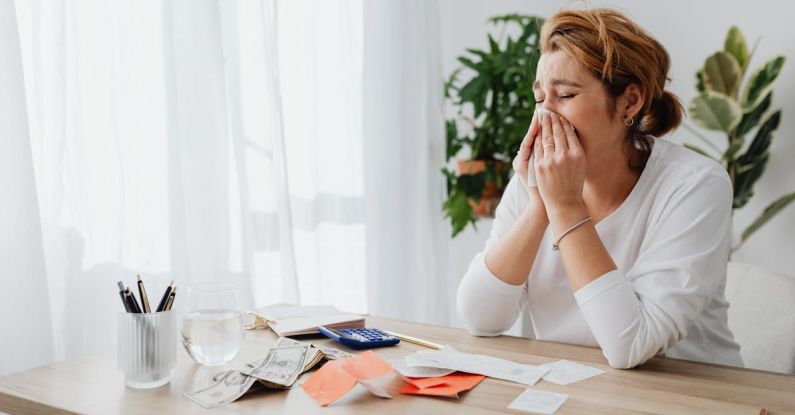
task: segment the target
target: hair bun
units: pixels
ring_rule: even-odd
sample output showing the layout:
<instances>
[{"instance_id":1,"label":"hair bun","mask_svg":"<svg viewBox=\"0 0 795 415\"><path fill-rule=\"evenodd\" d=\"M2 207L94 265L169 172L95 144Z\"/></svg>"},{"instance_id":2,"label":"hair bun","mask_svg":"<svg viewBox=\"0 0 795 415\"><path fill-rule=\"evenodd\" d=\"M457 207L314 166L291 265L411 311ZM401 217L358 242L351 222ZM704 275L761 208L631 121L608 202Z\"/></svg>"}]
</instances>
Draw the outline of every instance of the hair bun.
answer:
<instances>
[{"instance_id":1,"label":"hair bun","mask_svg":"<svg viewBox=\"0 0 795 415\"><path fill-rule=\"evenodd\" d=\"M640 132L657 137L663 136L677 127L680 123L682 118L683 108L677 97L668 91L663 91L662 95L658 98L652 99L651 105L649 110L644 116L641 123Z\"/></svg>"}]
</instances>

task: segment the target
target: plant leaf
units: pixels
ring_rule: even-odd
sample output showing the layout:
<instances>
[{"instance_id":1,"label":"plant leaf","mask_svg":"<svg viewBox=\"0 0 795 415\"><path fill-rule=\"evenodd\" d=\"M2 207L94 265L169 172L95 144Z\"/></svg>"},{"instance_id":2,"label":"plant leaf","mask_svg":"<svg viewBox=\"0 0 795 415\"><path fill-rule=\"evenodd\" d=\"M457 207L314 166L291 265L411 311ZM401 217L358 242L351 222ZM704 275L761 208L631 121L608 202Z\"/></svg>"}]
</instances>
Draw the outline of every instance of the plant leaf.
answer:
<instances>
[{"instance_id":1,"label":"plant leaf","mask_svg":"<svg viewBox=\"0 0 795 415\"><path fill-rule=\"evenodd\" d=\"M704 80L703 69L701 69L696 72L695 85L696 89L700 92L704 92L706 89L706 85L705 87Z\"/></svg>"},{"instance_id":2,"label":"plant leaf","mask_svg":"<svg viewBox=\"0 0 795 415\"><path fill-rule=\"evenodd\" d=\"M753 234L758 229L765 224L782 210L795 200L795 192L794 192L781 196L781 197L766 207L757 219L742 232L740 244L741 244Z\"/></svg>"},{"instance_id":3,"label":"plant leaf","mask_svg":"<svg viewBox=\"0 0 795 415\"><path fill-rule=\"evenodd\" d=\"M705 87L709 90L716 91L733 98L736 98L741 78L741 68L736 59L727 52L719 51L712 55L706 60L702 74Z\"/></svg>"},{"instance_id":4,"label":"plant leaf","mask_svg":"<svg viewBox=\"0 0 795 415\"><path fill-rule=\"evenodd\" d=\"M733 204L734 208L739 208L745 205L753 195L753 186L763 173L769 158L769 148L775 132L780 122L781 111L779 110L770 115L763 123L758 130L754 139L744 154L737 158L736 164L742 167L742 172L737 171L734 183L734 200Z\"/></svg>"},{"instance_id":5,"label":"plant leaf","mask_svg":"<svg viewBox=\"0 0 795 415\"><path fill-rule=\"evenodd\" d=\"M738 103L729 97L721 93L713 91L705 91L692 100L689 107L689 111L692 121L702 127L707 129L723 131L729 133L737 126L741 119L742 115L742 110Z\"/></svg>"},{"instance_id":6,"label":"plant leaf","mask_svg":"<svg viewBox=\"0 0 795 415\"><path fill-rule=\"evenodd\" d=\"M749 112L744 113L742 118L735 131L736 136L741 137L743 136L755 127L759 123L760 119L769 108L772 101L772 92L771 90L759 104Z\"/></svg>"},{"instance_id":7,"label":"plant leaf","mask_svg":"<svg viewBox=\"0 0 795 415\"><path fill-rule=\"evenodd\" d=\"M476 219L473 214L471 205L469 203L466 195L459 191L453 190L443 205L443 210L445 214L445 217L450 219L452 227L452 236L454 237L459 233L470 223L474 224Z\"/></svg>"},{"instance_id":8,"label":"plant leaf","mask_svg":"<svg viewBox=\"0 0 795 415\"><path fill-rule=\"evenodd\" d=\"M743 147L744 141L738 138L728 147L722 156L723 160L727 162L733 160L737 152Z\"/></svg>"},{"instance_id":9,"label":"plant leaf","mask_svg":"<svg viewBox=\"0 0 795 415\"><path fill-rule=\"evenodd\" d=\"M750 57L746 41L742 33L738 27L732 26L728 33L724 43L724 50L735 58L740 67L744 70L749 62Z\"/></svg>"},{"instance_id":10,"label":"plant leaf","mask_svg":"<svg viewBox=\"0 0 795 415\"><path fill-rule=\"evenodd\" d=\"M750 77L743 95L742 104L743 110L746 112L753 110L772 88L773 83L779 74L782 67L786 59L784 56L777 56L767 62L753 73Z\"/></svg>"}]
</instances>

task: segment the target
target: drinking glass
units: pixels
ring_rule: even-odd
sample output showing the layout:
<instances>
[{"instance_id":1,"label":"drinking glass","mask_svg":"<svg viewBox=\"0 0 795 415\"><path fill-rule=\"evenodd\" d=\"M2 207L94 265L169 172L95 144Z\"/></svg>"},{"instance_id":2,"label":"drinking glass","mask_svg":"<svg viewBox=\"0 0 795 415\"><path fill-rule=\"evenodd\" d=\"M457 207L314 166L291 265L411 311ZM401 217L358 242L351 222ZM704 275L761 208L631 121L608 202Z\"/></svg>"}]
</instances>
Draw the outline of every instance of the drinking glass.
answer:
<instances>
[{"instance_id":1,"label":"drinking glass","mask_svg":"<svg viewBox=\"0 0 795 415\"><path fill-rule=\"evenodd\" d=\"M200 284L187 287L187 299L188 309L183 321L182 332L183 344L187 352L196 363L206 366L219 366L230 362L239 351L244 340L244 331L242 315L238 300L238 290L236 286L227 284Z\"/></svg>"}]
</instances>

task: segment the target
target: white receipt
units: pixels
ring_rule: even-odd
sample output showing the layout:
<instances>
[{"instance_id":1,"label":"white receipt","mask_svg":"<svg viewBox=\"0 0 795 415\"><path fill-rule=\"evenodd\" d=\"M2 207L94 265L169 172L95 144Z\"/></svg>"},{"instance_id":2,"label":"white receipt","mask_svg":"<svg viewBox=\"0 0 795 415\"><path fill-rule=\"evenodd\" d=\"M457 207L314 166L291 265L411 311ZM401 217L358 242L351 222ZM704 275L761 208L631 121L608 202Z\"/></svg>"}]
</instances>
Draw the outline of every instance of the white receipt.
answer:
<instances>
[{"instance_id":1,"label":"white receipt","mask_svg":"<svg viewBox=\"0 0 795 415\"><path fill-rule=\"evenodd\" d=\"M428 350L416 352L405 357L405 362L408 367L428 367L454 370L507 380L528 385L534 385L549 369L528 365L520 364L510 361L489 356L473 354L460 353L448 347L441 350Z\"/></svg>"},{"instance_id":2,"label":"white receipt","mask_svg":"<svg viewBox=\"0 0 795 415\"><path fill-rule=\"evenodd\" d=\"M448 375L455 372L455 370L435 368L436 367L425 367L421 366L409 367L403 359L395 359L388 362L392 367L395 370L401 375L407 377L418 378L439 377Z\"/></svg>"},{"instance_id":3,"label":"white receipt","mask_svg":"<svg viewBox=\"0 0 795 415\"><path fill-rule=\"evenodd\" d=\"M554 414L567 399L570 395L530 389L528 388L513 401L507 408L510 409L528 412L544 414Z\"/></svg>"},{"instance_id":4,"label":"white receipt","mask_svg":"<svg viewBox=\"0 0 795 415\"><path fill-rule=\"evenodd\" d=\"M592 377L606 373L603 370L566 360L561 360L540 365L538 367L550 369L543 377L544 380L560 385L566 385Z\"/></svg>"}]
</instances>

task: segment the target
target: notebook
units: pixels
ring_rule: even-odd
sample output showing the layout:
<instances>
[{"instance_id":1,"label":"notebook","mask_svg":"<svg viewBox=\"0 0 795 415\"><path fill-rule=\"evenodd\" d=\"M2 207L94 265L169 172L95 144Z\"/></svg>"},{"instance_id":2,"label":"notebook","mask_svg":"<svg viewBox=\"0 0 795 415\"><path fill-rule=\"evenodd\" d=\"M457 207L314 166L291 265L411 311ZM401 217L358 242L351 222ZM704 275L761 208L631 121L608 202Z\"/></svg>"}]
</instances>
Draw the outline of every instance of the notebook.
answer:
<instances>
[{"instance_id":1,"label":"notebook","mask_svg":"<svg viewBox=\"0 0 795 415\"><path fill-rule=\"evenodd\" d=\"M339 311L336 307L329 305L303 306L285 305L275 305L253 310L253 314L267 321L268 325L277 335L285 337L298 335L318 333L317 326L324 326L332 329L363 328L365 324L364 316Z\"/></svg>"}]
</instances>

